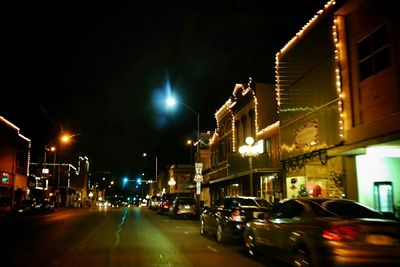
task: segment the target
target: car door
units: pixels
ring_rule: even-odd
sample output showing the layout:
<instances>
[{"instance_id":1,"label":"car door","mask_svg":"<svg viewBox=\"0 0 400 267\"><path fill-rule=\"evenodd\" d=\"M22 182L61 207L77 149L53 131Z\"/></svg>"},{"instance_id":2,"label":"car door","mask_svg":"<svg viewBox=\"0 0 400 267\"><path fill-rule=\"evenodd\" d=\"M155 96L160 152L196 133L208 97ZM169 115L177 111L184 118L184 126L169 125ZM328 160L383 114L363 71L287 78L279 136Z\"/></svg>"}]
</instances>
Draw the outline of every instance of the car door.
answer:
<instances>
[{"instance_id":1,"label":"car door","mask_svg":"<svg viewBox=\"0 0 400 267\"><path fill-rule=\"evenodd\" d=\"M301 223L301 219L305 209L303 205L299 203L294 200L290 200L279 204L271 211L270 215L263 226L260 236L263 243L271 248L274 252L279 255L285 255L289 253L293 244L292 241L292 236L294 232L298 230Z\"/></svg>"},{"instance_id":2,"label":"car door","mask_svg":"<svg viewBox=\"0 0 400 267\"><path fill-rule=\"evenodd\" d=\"M280 209L279 218L273 219L273 241L276 247L277 251L283 255L288 255L292 248L297 235L303 228L303 221L302 219L306 209L303 204L294 200L290 200L282 204Z\"/></svg>"}]
</instances>

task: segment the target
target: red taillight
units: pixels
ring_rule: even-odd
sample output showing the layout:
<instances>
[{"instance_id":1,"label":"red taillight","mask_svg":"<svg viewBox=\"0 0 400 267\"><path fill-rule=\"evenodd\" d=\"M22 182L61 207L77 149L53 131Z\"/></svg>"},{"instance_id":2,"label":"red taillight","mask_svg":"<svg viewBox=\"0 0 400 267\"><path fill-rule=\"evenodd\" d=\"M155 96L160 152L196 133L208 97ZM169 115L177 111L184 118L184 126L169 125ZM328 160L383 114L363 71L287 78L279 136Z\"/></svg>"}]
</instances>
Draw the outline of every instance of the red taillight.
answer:
<instances>
[{"instance_id":1,"label":"red taillight","mask_svg":"<svg viewBox=\"0 0 400 267\"><path fill-rule=\"evenodd\" d=\"M323 238L334 241L340 241L344 240L355 239L359 233L359 229L355 226L349 225L346 225L342 226L334 226L328 229L325 229L322 234Z\"/></svg>"},{"instance_id":2,"label":"red taillight","mask_svg":"<svg viewBox=\"0 0 400 267\"><path fill-rule=\"evenodd\" d=\"M164 201L162 204L164 208L169 208L169 202L168 201Z\"/></svg>"},{"instance_id":3,"label":"red taillight","mask_svg":"<svg viewBox=\"0 0 400 267\"><path fill-rule=\"evenodd\" d=\"M239 210L234 210L231 214L229 218L232 221L242 221L242 218Z\"/></svg>"}]
</instances>

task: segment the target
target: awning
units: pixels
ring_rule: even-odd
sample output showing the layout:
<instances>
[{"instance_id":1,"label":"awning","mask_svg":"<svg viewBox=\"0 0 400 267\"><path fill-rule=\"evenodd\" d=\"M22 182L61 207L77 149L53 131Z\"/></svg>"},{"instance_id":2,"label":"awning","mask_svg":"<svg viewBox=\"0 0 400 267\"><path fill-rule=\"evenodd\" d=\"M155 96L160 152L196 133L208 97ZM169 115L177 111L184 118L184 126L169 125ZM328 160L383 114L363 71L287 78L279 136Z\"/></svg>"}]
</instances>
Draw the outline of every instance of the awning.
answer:
<instances>
[{"instance_id":1,"label":"awning","mask_svg":"<svg viewBox=\"0 0 400 267\"><path fill-rule=\"evenodd\" d=\"M220 178L219 179L211 180L208 182L211 184L217 183L233 179L238 178L244 176L246 176L250 174L250 170L243 172ZM254 169L253 168L252 173L274 173L279 172L279 169L273 168L264 168L260 169Z\"/></svg>"}]
</instances>

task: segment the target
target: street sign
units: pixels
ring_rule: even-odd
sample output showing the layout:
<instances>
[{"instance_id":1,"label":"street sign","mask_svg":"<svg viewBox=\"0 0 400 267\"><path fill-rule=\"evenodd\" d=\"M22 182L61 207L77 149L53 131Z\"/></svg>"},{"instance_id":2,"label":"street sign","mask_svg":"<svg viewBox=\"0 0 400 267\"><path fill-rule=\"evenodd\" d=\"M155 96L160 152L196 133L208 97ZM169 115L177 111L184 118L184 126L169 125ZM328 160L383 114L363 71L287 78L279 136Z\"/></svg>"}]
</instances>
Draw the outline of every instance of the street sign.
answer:
<instances>
[{"instance_id":1,"label":"street sign","mask_svg":"<svg viewBox=\"0 0 400 267\"><path fill-rule=\"evenodd\" d=\"M203 163L195 163L196 175L201 175L202 173Z\"/></svg>"},{"instance_id":2,"label":"street sign","mask_svg":"<svg viewBox=\"0 0 400 267\"><path fill-rule=\"evenodd\" d=\"M201 182L196 182L196 194L199 195L200 195L201 191Z\"/></svg>"},{"instance_id":3,"label":"street sign","mask_svg":"<svg viewBox=\"0 0 400 267\"><path fill-rule=\"evenodd\" d=\"M194 181L197 182L202 182L203 180L203 176L198 174L197 173L194 177Z\"/></svg>"}]
</instances>

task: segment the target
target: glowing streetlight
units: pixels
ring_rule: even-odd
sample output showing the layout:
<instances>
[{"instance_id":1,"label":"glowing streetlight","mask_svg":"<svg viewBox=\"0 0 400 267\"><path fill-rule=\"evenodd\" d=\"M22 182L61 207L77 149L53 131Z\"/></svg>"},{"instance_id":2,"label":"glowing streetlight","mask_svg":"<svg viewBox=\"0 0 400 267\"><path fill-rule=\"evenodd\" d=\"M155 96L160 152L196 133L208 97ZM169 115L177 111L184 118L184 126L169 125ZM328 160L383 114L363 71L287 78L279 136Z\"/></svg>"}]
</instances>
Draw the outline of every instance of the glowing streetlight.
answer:
<instances>
[{"instance_id":1,"label":"glowing streetlight","mask_svg":"<svg viewBox=\"0 0 400 267\"><path fill-rule=\"evenodd\" d=\"M176 184L176 182L174 178L172 176L168 182L169 187L170 185L170 193L174 193L174 188Z\"/></svg>"}]
</instances>

